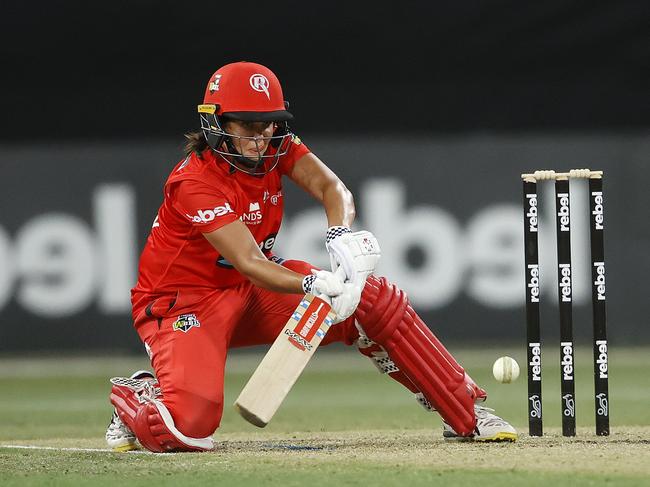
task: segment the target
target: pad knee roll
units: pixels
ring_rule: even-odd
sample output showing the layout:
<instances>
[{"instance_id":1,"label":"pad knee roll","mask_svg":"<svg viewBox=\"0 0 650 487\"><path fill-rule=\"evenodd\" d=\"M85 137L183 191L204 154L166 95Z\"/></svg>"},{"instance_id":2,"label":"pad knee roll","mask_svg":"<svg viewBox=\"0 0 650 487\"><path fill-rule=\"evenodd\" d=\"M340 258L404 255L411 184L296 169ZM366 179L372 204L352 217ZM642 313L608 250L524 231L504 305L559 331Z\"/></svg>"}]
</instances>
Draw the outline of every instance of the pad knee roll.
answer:
<instances>
[{"instance_id":1,"label":"pad knee roll","mask_svg":"<svg viewBox=\"0 0 650 487\"><path fill-rule=\"evenodd\" d=\"M114 405L121 420L129 427L143 447L153 452L194 451L205 451L214 449L214 444L211 437L201 438L191 438L184 435L175 427L173 419L163 402L153 397L149 397L145 394L139 394L128 386L113 385L110 396L110 401Z\"/></svg>"},{"instance_id":2,"label":"pad knee roll","mask_svg":"<svg viewBox=\"0 0 650 487\"><path fill-rule=\"evenodd\" d=\"M367 281L355 316L367 337L384 348L392 360L417 388L431 405L459 435L471 435L475 427L474 402L485 397L485 392L477 386L458 363L423 322L411 307L406 294L385 278L370 276Z\"/></svg>"}]
</instances>

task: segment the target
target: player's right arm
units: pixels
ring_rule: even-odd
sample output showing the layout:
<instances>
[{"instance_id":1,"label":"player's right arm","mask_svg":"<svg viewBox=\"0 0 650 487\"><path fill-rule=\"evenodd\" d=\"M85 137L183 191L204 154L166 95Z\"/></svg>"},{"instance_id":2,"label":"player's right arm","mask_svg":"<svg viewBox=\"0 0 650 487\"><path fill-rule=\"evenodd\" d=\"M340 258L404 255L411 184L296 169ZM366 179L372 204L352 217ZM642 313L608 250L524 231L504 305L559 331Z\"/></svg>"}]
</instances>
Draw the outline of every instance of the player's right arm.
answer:
<instances>
[{"instance_id":1,"label":"player's right arm","mask_svg":"<svg viewBox=\"0 0 650 487\"><path fill-rule=\"evenodd\" d=\"M205 237L221 255L229 261L237 270L254 284L277 292L302 294L303 292L318 295L323 294L334 299L332 306L340 321L351 315L358 305L361 290L351 284L344 283L341 276L328 271L321 270L309 276L304 276L268 260L258 247L252 235L244 223L238 219L211 232L203 233Z\"/></svg>"},{"instance_id":2,"label":"player's right arm","mask_svg":"<svg viewBox=\"0 0 650 487\"><path fill-rule=\"evenodd\" d=\"M172 205L179 215L190 220L193 227L199 231L217 251L224 258L241 274L256 285L276 292L297 294L310 293L317 295L323 294L336 300L333 306L338 316L344 318L350 315L358 303L357 290L350 290L341 277L327 271L318 271L311 275L304 276L268 260L259 247L250 231L240 219L225 195L206 184L192 180L183 182L170 188L167 197L173 201Z\"/></svg>"},{"instance_id":3,"label":"player's right arm","mask_svg":"<svg viewBox=\"0 0 650 487\"><path fill-rule=\"evenodd\" d=\"M211 232L203 234L213 247L244 276L256 285L277 292L303 294L303 280L304 276L288 269L269 260L261 251L245 224L238 219Z\"/></svg>"}]
</instances>

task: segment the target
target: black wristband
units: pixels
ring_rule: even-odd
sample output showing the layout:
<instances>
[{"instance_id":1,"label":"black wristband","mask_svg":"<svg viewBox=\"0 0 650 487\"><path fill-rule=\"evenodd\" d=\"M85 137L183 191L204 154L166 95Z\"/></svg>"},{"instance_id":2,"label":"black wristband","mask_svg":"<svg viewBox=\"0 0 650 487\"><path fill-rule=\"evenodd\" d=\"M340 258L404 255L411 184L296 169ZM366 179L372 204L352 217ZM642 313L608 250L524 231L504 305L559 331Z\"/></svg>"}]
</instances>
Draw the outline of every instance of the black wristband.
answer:
<instances>
[{"instance_id":1,"label":"black wristband","mask_svg":"<svg viewBox=\"0 0 650 487\"><path fill-rule=\"evenodd\" d=\"M347 233L351 233L351 231L348 227L342 226L332 226L327 229L326 236L326 244L328 244L337 237Z\"/></svg>"},{"instance_id":2,"label":"black wristband","mask_svg":"<svg viewBox=\"0 0 650 487\"><path fill-rule=\"evenodd\" d=\"M308 275L303 278L302 285L303 290L306 294L312 292L313 284L316 278L316 276L312 274L313 275Z\"/></svg>"}]
</instances>

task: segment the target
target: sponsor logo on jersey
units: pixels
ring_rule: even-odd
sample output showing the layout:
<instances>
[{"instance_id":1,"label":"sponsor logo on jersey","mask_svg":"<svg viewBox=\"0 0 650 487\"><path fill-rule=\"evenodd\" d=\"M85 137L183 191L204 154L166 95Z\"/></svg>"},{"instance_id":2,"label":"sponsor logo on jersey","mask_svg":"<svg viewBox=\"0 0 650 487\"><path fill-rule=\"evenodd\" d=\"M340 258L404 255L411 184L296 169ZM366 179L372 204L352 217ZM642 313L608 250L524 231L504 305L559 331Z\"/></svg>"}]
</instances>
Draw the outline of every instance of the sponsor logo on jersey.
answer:
<instances>
[{"instance_id":1,"label":"sponsor logo on jersey","mask_svg":"<svg viewBox=\"0 0 650 487\"><path fill-rule=\"evenodd\" d=\"M269 256L268 257L268 261L269 260L280 265L284 265L282 264L287 260L283 258L276 255L271 255Z\"/></svg>"},{"instance_id":2,"label":"sponsor logo on jersey","mask_svg":"<svg viewBox=\"0 0 650 487\"><path fill-rule=\"evenodd\" d=\"M249 205L249 211L241 215L240 220L248 225L256 225L261 223L263 218L263 214L261 210L260 211L260 206L259 202L251 202Z\"/></svg>"},{"instance_id":3,"label":"sponsor logo on jersey","mask_svg":"<svg viewBox=\"0 0 650 487\"><path fill-rule=\"evenodd\" d=\"M211 209L199 210L196 215L192 215L186 214L189 219L195 223L208 223L212 221L217 217L223 216L230 213L234 212L230 206L230 204L226 202L223 206L218 206Z\"/></svg>"},{"instance_id":4,"label":"sponsor logo on jersey","mask_svg":"<svg viewBox=\"0 0 650 487\"><path fill-rule=\"evenodd\" d=\"M604 262L594 262L593 265L595 269L596 275L596 279L594 280L594 284L597 296L598 301L606 301L605 292L606 289L605 284L605 269Z\"/></svg>"},{"instance_id":5,"label":"sponsor logo on jersey","mask_svg":"<svg viewBox=\"0 0 650 487\"><path fill-rule=\"evenodd\" d=\"M528 221L529 231L535 233L537 232L538 226L538 217L537 198L537 194L533 193L534 194L526 194L526 198L528 203L527 208L526 217Z\"/></svg>"},{"instance_id":6,"label":"sponsor logo on jersey","mask_svg":"<svg viewBox=\"0 0 650 487\"><path fill-rule=\"evenodd\" d=\"M528 344L530 349L531 358L529 362L529 368L531 375L532 381L541 381L541 348L540 343L536 342L532 342Z\"/></svg>"},{"instance_id":7,"label":"sponsor logo on jersey","mask_svg":"<svg viewBox=\"0 0 650 487\"><path fill-rule=\"evenodd\" d=\"M570 216L569 201L569 197L568 193L558 193L557 195L559 206L557 214L559 218L560 227L559 230L563 232L570 232Z\"/></svg>"},{"instance_id":8,"label":"sponsor logo on jersey","mask_svg":"<svg viewBox=\"0 0 650 487\"><path fill-rule=\"evenodd\" d=\"M274 245L277 236L276 232L266 237L265 239L258 243L258 246L262 252L266 255L270 253ZM234 268L232 264L226 259L222 255L217 259L216 264L218 266L230 269ZM273 256L269 259L279 263L283 262L283 259Z\"/></svg>"},{"instance_id":9,"label":"sponsor logo on jersey","mask_svg":"<svg viewBox=\"0 0 650 487\"><path fill-rule=\"evenodd\" d=\"M259 247L262 252L266 254L267 253L271 251L274 245L277 235L278 234L274 233L268 236L262 241L258 244Z\"/></svg>"},{"instance_id":10,"label":"sponsor logo on jersey","mask_svg":"<svg viewBox=\"0 0 650 487\"><path fill-rule=\"evenodd\" d=\"M264 75L260 74L254 74L250 77L249 81L251 88L256 91L265 93L268 99L270 99L269 86L269 81Z\"/></svg>"},{"instance_id":11,"label":"sponsor logo on jersey","mask_svg":"<svg viewBox=\"0 0 650 487\"><path fill-rule=\"evenodd\" d=\"M598 355L596 362L600 380L601 379L608 379L608 346L606 340L597 340L596 343L597 347Z\"/></svg>"},{"instance_id":12,"label":"sponsor logo on jersey","mask_svg":"<svg viewBox=\"0 0 650 487\"><path fill-rule=\"evenodd\" d=\"M591 193L594 201L594 209L592 212L595 230L603 230L604 226L603 198L602 193L595 191Z\"/></svg>"},{"instance_id":13,"label":"sponsor logo on jersey","mask_svg":"<svg viewBox=\"0 0 650 487\"><path fill-rule=\"evenodd\" d=\"M561 363L563 376L563 380L568 381L573 380L573 374L574 370L573 363L573 346L572 342L561 342L561 348L562 356Z\"/></svg>"},{"instance_id":14,"label":"sponsor logo on jersey","mask_svg":"<svg viewBox=\"0 0 650 487\"><path fill-rule=\"evenodd\" d=\"M200 327L200 323L195 314L184 314L180 315L172 325L173 331L181 331L186 333L193 327Z\"/></svg>"},{"instance_id":15,"label":"sponsor logo on jersey","mask_svg":"<svg viewBox=\"0 0 650 487\"><path fill-rule=\"evenodd\" d=\"M572 302L571 264L564 264L559 264L559 273L560 277L559 284L561 299L562 302Z\"/></svg>"}]
</instances>

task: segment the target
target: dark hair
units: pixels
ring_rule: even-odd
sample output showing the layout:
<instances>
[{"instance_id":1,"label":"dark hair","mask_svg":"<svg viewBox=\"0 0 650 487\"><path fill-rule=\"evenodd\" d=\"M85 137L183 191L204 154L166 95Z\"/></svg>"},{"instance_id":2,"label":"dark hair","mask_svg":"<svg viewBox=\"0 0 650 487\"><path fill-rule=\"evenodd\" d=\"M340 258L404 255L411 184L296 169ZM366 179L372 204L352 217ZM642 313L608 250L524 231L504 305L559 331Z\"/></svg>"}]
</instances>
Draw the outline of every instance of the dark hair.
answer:
<instances>
[{"instance_id":1,"label":"dark hair","mask_svg":"<svg viewBox=\"0 0 650 487\"><path fill-rule=\"evenodd\" d=\"M184 148L184 152L186 156L190 156L192 153L196 153L200 157L203 151L209 147L204 135L202 131L195 131L184 134L186 141Z\"/></svg>"}]
</instances>

